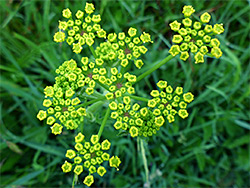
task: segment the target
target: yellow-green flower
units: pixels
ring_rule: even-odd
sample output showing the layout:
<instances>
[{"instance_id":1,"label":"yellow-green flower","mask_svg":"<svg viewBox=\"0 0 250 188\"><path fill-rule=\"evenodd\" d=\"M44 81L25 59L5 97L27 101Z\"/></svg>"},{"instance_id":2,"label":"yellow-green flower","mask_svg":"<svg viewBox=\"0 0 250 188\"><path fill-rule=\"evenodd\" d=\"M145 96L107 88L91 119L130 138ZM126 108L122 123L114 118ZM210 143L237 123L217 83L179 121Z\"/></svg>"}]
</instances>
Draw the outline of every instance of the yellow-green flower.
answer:
<instances>
[{"instance_id":1,"label":"yellow-green flower","mask_svg":"<svg viewBox=\"0 0 250 188\"><path fill-rule=\"evenodd\" d=\"M163 116L160 116L155 119L155 124L160 127L164 124L165 120L164 120Z\"/></svg>"},{"instance_id":2,"label":"yellow-green flower","mask_svg":"<svg viewBox=\"0 0 250 188\"><path fill-rule=\"evenodd\" d=\"M37 118L41 121L45 119L47 116L47 115L46 111L42 110L41 109L37 115Z\"/></svg>"},{"instance_id":3,"label":"yellow-green flower","mask_svg":"<svg viewBox=\"0 0 250 188\"><path fill-rule=\"evenodd\" d=\"M182 13L183 13L185 17L190 17L195 11L192 6L188 5L190 6L184 6L183 9Z\"/></svg>"},{"instance_id":4,"label":"yellow-green flower","mask_svg":"<svg viewBox=\"0 0 250 188\"><path fill-rule=\"evenodd\" d=\"M180 23L175 20L175 21L169 24L171 28L171 30L176 31L178 31L180 29L181 23Z\"/></svg>"},{"instance_id":5,"label":"yellow-green flower","mask_svg":"<svg viewBox=\"0 0 250 188\"><path fill-rule=\"evenodd\" d=\"M55 33L54 37L54 41L57 42L63 42L65 39L65 34L66 33L62 32L58 31L60 32Z\"/></svg>"},{"instance_id":6,"label":"yellow-green flower","mask_svg":"<svg viewBox=\"0 0 250 188\"><path fill-rule=\"evenodd\" d=\"M59 21L59 25L58 28L62 30L66 30L68 26L67 23L68 22L63 21Z\"/></svg>"},{"instance_id":7,"label":"yellow-green flower","mask_svg":"<svg viewBox=\"0 0 250 188\"><path fill-rule=\"evenodd\" d=\"M66 161L65 161L61 168L62 168L63 172L68 173L66 172L70 172L72 168L72 164Z\"/></svg>"},{"instance_id":8,"label":"yellow-green flower","mask_svg":"<svg viewBox=\"0 0 250 188\"><path fill-rule=\"evenodd\" d=\"M53 116L50 116L47 118L47 122L45 122L49 125L51 125L56 121L54 117Z\"/></svg>"},{"instance_id":9,"label":"yellow-green flower","mask_svg":"<svg viewBox=\"0 0 250 188\"><path fill-rule=\"evenodd\" d=\"M71 149L70 149L68 150L67 151L67 152L65 156L70 159L74 158L76 155L75 151Z\"/></svg>"},{"instance_id":10,"label":"yellow-green flower","mask_svg":"<svg viewBox=\"0 0 250 188\"><path fill-rule=\"evenodd\" d=\"M203 63L204 61L204 55L202 53L198 52L198 54L197 52L194 58L195 58L195 63Z\"/></svg>"},{"instance_id":11,"label":"yellow-green flower","mask_svg":"<svg viewBox=\"0 0 250 188\"><path fill-rule=\"evenodd\" d=\"M107 139L103 141L101 145L103 151L104 150L109 150L111 145L111 144Z\"/></svg>"},{"instance_id":12,"label":"yellow-green flower","mask_svg":"<svg viewBox=\"0 0 250 188\"><path fill-rule=\"evenodd\" d=\"M181 109L178 111L178 115L184 119L184 118L188 117L188 113L187 110L183 109Z\"/></svg>"},{"instance_id":13,"label":"yellow-green flower","mask_svg":"<svg viewBox=\"0 0 250 188\"><path fill-rule=\"evenodd\" d=\"M78 10L76 14L77 19L81 19L84 15L84 14L85 13L80 10Z\"/></svg>"},{"instance_id":14,"label":"yellow-green flower","mask_svg":"<svg viewBox=\"0 0 250 188\"><path fill-rule=\"evenodd\" d=\"M97 173L102 177L106 172L106 169L102 166L101 166L97 169Z\"/></svg>"},{"instance_id":15,"label":"yellow-green flower","mask_svg":"<svg viewBox=\"0 0 250 188\"><path fill-rule=\"evenodd\" d=\"M82 165L76 165L74 169L74 173L78 175L79 175L83 172L83 168Z\"/></svg>"},{"instance_id":16,"label":"yellow-green flower","mask_svg":"<svg viewBox=\"0 0 250 188\"><path fill-rule=\"evenodd\" d=\"M128 33L130 37L134 37L136 35L137 31L137 29L130 27L128 31Z\"/></svg>"},{"instance_id":17,"label":"yellow-green flower","mask_svg":"<svg viewBox=\"0 0 250 188\"><path fill-rule=\"evenodd\" d=\"M83 141L85 137L82 133L78 133L76 137L75 135L75 142L78 143L83 142Z\"/></svg>"},{"instance_id":18,"label":"yellow-green flower","mask_svg":"<svg viewBox=\"0 0 250 188\"><path fill-rule=\"evenodd\" d=\"M132 126L129 131L130 135L133 137L139 136L138 135L138 129L134 126Z\"/></svg>"},{"instance_id":19,"label":"yellow-green flower","mask_svg":"<svg viewBox=\"0 0 250 188\"><path fill-rule=\"evenodd\" d=\"M193 22L190 16L195 12L192 6L184 6L182 12L185 18L182 20L182 24L176 21L176 20L170 24L171 31L172 30L179 33L177 34L173 34L172 42L174 43L168 52L173 56L180 54L180 60L186 61L190 56L190 52L194 54L195 63L204 63L204 56L207 55L210 57L214 57L218 58L221 57L222 53L219 47L220 43L214 36L223 33L224 29L222 24L208 25L211 19L211 15L207 12L203 13L200 17L200 21Z\"/></svg>"},{"instance_id":20,"label":"yellow-green flower","mask_svg":"<svg viewBox=\"0 0 250 188\"><path fill-rule=\"evenodd\" d=\"M70 18L72 13L71 12L68 8L66 10L65 8L62 12L63 17L68 18Z\"/></svg>"},{"instance_id":21,"label":"yellow-green flower","mask_svg":"<svg viewBox=\"0 0 250 188\"><path fill-rule=\"evenodd\" d=\"M82 48L81 44L79 42L75 44L73 44L73 48L72 48L74 53L78 54L79 53L81 52Z\"/></svg>"},{"instance_id":22,"label":"yellow-green flower","mask_svg":"<svg viewBox=\"0 0 250 188\"><path fill-rule=\"evenodd\" d=\"M194 99L194 97L192 93L190 92L187 93L183 95L184 101L188 102L189 103L193 101Z\"/></svg>"},{"instance_id":23,"label":"yellow-green flower","mask_svg":"<svg viewBox=\"0 0 250 188\"><path fill-rule=\"evenodd\" d=\"M222 52L219 47L213 47L211 51L211 53L214 57L219 58L222 56Z\"/></svg>"},{"instance_id":24,"label":"yellow-green flower","mask_svg":"<svg viewBox=\"0 0 250 188\"><path fill-rule=\"evenodd\" d=\"M211 17L209 13L206 12L204 13L200 16L201 21L204 23L208 23L210 21Z\"/></svg>"},{"instance_id":25,"label":"yellow-green flower","mask_svg":"<svg viewBox=\"0 0 250 188\"><path fill-rule=\"evenodd\" d=\"M151 41L151 36L147 33L143 32L140 37L140 38L143 42L144 43L150 42L153 43L153 41Z\"/></svg>"},{"instance_id":26,"label":"yellow-green flower","mask_svg":"<svg viewBox=\"0 0 250 188\"><path fill-rule=\"evenodd\" d=\"M118 171L119 169L118 168L121 162L122 161L118 158L120 157L114 156L110 158L109 160L109 164L111 167L115 167Z\"/></svg>"},{"instance_id":27,"label":"yellow-green flower","mask_svg":"<svg viewBox=\"0 0 250 188\"><path fill-rule=\"evenodd\" d=\"M213 28L213 32L216 34L220 34L224 32L223 24L215 24Z\"/></svg>"},{"instance_id":28,"label":"yellow-green flower","mask_svg":"<svg viewBox=\"0 0 250 188\"><path fill-rule=\"evenodd\" d=\"M173 56L175 56L179 54L180 53L180 49L179 45L172 45L172 46L169 51L169 53Z\"/></svg>"},{"instance_id":29,"label":"yellow-green flower","mask_svg":"<svg viewBox=\"0 0 250 188\"><path fill-rule=\"evenodd\" d=\"M53 97L54 93L54 88L51 86L46 86L46 88L44 90L44 94L49 97Z\"/></svg>"},{"instance_id":30,"label":"yellow-green flower","mask_svg":"<svg viewBox=\"0 0 250 188\"><path fill-rule=\"evenodd\" d=\"M92 134L91 139L92 144L94 144L98 143L99 139L98 135L93 135Z\"/></svg>"},{"instance_id":31,"label":"yellow-green flower","mask_svg":"<svg viewBox=\"0 0 250 188\"><path fill-rule=\"evenodd\" d=\"M89 14L93 13L95 9L93 4L91 3L86 3L85 8L85 12Z\"/></svg>"},{"instance_id":32,"label":"yellow-green flower","mask_svg":"<svg viewBox=\"0 0 250 188\"><path fill-rule=\"evenodd\" d=\"M94 182L94 178L93 175L90 175L86 176L83 182L84 184L90 187Z\"/></svg>"}]
</instances>

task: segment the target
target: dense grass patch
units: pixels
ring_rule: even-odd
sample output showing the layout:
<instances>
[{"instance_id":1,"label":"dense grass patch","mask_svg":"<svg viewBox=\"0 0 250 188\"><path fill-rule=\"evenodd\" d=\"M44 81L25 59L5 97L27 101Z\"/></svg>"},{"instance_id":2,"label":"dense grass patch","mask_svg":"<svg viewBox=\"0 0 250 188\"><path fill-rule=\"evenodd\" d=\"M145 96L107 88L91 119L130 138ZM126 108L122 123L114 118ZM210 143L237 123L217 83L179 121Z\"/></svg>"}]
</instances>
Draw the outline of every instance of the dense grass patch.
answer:
<instances>
[{"instance_id":1,"label":"dense grass patch","mask_svg":"<svg viewBox=\"0 0 250 188\"><path fill-rule=\"evenodd\" d=\"M224 23L225 31L220 38L223 54L219 60L208 58L204 64L198 64L183 62L176 57L137 85L138 95L146 97L159 79L167 80L171 86L183 86L186 91L191 91L195 96L195 101L190 104L188 109L190 116L185 120L178 119L173 125L166 124L157 135L149 140L146 152L148 162L151 187L250 187L249 176L250 165L249 160L250 138L249 134L250 126L250 89L249 84L250 66L249 62L250 56L249 34L250 30L249 16L250 6L246 1L202 1L198 0L188 1L108 1L94 1L96 9L101 12L103 27L109 32L126 31L131 26L150 33L155 43L149 46L149 52L144 56L145 66L150 67L164 58L168 55L172 33L168 24L176 19L181 18L181 12L183 5L192 5L196 10L197 17L205 11L211 12L213 22ZM1 153L0 169L1 175L0 184L7 187L21 185L27 187L70 187L74 174L64 175L60 168L65 159L64 155L67 148L72 147L72 132L66 132L61 136L53 136L48 126L44 123L39 122L36 117L38 110L42 105L44 86L53 84L54 80L55 70L63 61L77 57L66 44L60 45L52 41L53 35L57 29L57 22L61 17L61 12L66 6L75 12L85 4L81 1L0 1L0 56L0 85L1 91L0 114L0 145ZM112 141L112 153L121 157L122 162L120 172L110 171L102 178L97 179L94 186L103 187L145 187L145 173L136 139L128 137L116 137L117 133L109 121L102 136L108 138ZM90 135L97 132L101 122L103 110L99 109L99 116L95 116L95 121L85 120L85 134ZM140 70L132 70L136 74L141 74ZM84 53L91 54L87 48Z\"/></svg>"}]
</instances>

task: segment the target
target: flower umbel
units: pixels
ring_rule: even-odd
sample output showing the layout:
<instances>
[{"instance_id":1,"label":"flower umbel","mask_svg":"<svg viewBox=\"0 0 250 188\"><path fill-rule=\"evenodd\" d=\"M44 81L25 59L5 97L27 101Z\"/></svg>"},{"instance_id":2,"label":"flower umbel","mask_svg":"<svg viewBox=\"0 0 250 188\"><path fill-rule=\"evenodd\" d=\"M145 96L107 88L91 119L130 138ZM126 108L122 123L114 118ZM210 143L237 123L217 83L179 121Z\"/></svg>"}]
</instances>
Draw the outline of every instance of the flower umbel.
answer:
<instances>
[{"instance_id":1,"label":"flower umbel","mask_svg":"<svg viewBox=\"0 0 250 188\"><path fill-rule=\"evenodd\" d=\"M96 173L96 171L98 175L102 177L106 173L106 169L102 166L100 166L104 163L102 162L109 161L110 167L115 167L118 171L118 168L121 162L119 158L116 156L112 156L110 159L110 155L106 152L103 151L108 150L109 150L111 144L107 139L103 141L100 144L99 140L98 135L92 135L89 143L87 140L86 142L85 137L82 133L77 133L79 134L75 136L76 145L75 143L75 150L71 149L67 150L66 155L66 157L74 161L73 163L66 162L62 165L62 169L64 173L69 172L73 169L75 174L78 175L82 174L82 172L87 170L89 174L90 175L86 176L83 182L85 185L90 186L94 183L94 178L92 174Z\"/></svg>"},{"instance_id":2,"label":"flower umbel","mask_svg":"<svg viewBox=\"0 0 250 188\"><path fill-rule=\"evenodd\" d=\"M215 35L218 35L224 32L223 24L216 24L213 26L209 24L210 18L211 20L211 15L207 12L203 13L200 17L200 21L193 22L190 18L195 11L193 7L189 5L190 6L184 6L182 12L185 18L182 21L182 23L175 21L169 24L172 30L179 33L174 35L172 41L174 44L168 52L173 56L180 54L180 60L186 61L189 57L192 52L194 55L195 63L203 63L205 55L212 57L220 58L222 56L222 52L219 47L220 43L217 38L214 38Z\"/></svg>"}]
</instances>

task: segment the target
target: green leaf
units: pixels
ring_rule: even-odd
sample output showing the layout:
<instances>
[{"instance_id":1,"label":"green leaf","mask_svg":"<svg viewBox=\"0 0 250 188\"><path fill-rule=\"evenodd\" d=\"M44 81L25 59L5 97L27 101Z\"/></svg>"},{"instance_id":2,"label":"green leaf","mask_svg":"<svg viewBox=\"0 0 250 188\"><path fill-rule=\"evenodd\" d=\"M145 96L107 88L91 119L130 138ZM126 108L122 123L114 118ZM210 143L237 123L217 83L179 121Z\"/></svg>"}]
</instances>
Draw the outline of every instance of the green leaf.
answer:
<instances>
[{"instance_id":1,"label":"green leaf","mask_svg":"<svg viewBox=\"0 0 250 188\"><path fill-rule=\"evenodd\" d=\"M205 154L204 156L203 151L196 151L195 154L196 160L197 160L200 171L203 172L204 171L205 163Z\"/></svg>"},{"instance_id":2,"label":"green leaf","mask_svg":"<svg viewBox=\"0 0 250 188\"><path fill-rule=\"evenodd\" d=\"M235 124L246 129L250 130L250 124L240 120L236 120L233 122L237 123Z\"/></svg>"}]
</instances>

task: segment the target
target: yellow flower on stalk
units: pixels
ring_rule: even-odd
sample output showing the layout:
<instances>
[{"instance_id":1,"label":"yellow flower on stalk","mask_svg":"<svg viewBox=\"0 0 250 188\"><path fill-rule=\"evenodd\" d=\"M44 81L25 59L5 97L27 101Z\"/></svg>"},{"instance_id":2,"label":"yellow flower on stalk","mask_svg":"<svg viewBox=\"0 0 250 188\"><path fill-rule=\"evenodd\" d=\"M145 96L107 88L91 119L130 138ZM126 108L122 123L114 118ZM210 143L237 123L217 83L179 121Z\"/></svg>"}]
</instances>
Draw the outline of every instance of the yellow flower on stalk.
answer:
<instances>
[{"instance_id":1,"label":"yellow flower on stalk","mask_svg":"<svg viewBox=\"0 0 250 188\"><path fill-rule=\"evenodd\" d=\"M114 156L109 159L109 164L111 167L115 167L118 171L120 169L118 168L121 162L122 161L118 158L120 157Z\"/></svg>"}]
</instances>

